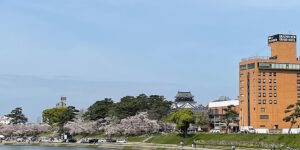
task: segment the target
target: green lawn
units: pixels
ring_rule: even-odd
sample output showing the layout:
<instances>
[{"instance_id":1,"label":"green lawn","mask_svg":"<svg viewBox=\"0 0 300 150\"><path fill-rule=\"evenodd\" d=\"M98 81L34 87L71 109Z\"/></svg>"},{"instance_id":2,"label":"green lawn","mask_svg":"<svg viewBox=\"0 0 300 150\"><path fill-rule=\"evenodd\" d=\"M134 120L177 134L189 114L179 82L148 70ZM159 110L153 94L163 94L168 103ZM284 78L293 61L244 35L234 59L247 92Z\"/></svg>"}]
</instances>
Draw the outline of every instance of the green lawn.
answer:
<instances>
[{"instance_id":1,"label":"green lawn","mask_svg":"<svg viewBox=\"0 0 300 150\"><path fill-rule=\"evenodd\" d=\"M234 145L237 143L242 145L240 146L251 147L268 147L268 145L275 144L278 146L281 145L285 147L289 146L292 147L296 148L300 148L300 135L284 135L274 134L276 135L270 134L206 134L202 133L204 134L198 134L192 135L186 138L183 137L179 135L174 134L162 135L157 135L155 136L151 139L147 141L148 143L167 144L178 144L181 142L179 141L184 141L185 144L190 145L195 140L198 144L209 145Z\"/></svg>"}]
</instances>

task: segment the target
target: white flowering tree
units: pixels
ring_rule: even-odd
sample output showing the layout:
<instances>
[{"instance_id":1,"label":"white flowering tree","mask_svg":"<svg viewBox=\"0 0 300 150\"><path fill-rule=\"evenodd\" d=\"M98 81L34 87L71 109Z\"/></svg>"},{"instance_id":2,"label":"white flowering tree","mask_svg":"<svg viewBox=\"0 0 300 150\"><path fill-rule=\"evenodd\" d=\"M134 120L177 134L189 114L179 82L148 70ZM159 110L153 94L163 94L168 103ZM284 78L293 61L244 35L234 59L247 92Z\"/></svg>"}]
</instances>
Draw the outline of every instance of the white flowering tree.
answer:
<instances>
[{"instance_id":1,"label":"white flowering tree","mask_svg":"<svg viewBox=\"0 0 300 150\"><path fill-rule=\"evenodd\" d=\"M112 122L104 128L106 134L111 135L115 134L126 135L136 135L147 134L156 133L159 131L160 127L160 126L156 120L150 120L147 112L141 112L134 116L128 117L124 119L121 120L120 123L114 122Z\"/></svg>"},{"instance_id":2,"label":"white flowering tree","mask_svg":"<svg viewBox=\"0 0 300 150\"><path fill-rule=\"evenodd\" d=\"M44 124L19 124L17 125L2 125L0 128L0 134L1 134L7 137L18 136L31 136L43 133L46 133L50 131L51 129L52 128L48 125Z\"/></svg>"},{"instance_id":3,"label":"white flowering tree","mask_svg":"<svg viewBox=\"0 0 300 150\"><path fill-rule=\"evenodd\" d=\"M93 121L85 121L82 119L76 119L76 120L68 122L64 127L66 131L68 131L71 135L82 134L94 134L99 132L97 125L97 122Z\"/></svg>"}]
</instances>

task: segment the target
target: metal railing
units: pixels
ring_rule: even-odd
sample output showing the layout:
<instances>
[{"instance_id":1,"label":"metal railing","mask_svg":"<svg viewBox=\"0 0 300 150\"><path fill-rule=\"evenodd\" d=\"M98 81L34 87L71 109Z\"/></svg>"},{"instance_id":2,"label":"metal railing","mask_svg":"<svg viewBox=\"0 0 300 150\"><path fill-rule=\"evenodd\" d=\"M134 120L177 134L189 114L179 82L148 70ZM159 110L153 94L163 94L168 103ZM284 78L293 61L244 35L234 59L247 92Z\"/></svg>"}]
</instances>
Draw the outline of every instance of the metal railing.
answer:
<instances>
[{"instance_id":1,"label":"metal railing","mask_svg":"<svg viewBox=\"0 0 300 150\"><path fill-rule=\"evenodd\" d=\"M268 60L271 58L267 56L252 56L254 57L244 58L240 60L243 61L247 61L256 59L263 60Z\"/></svg>"}]
</instances>

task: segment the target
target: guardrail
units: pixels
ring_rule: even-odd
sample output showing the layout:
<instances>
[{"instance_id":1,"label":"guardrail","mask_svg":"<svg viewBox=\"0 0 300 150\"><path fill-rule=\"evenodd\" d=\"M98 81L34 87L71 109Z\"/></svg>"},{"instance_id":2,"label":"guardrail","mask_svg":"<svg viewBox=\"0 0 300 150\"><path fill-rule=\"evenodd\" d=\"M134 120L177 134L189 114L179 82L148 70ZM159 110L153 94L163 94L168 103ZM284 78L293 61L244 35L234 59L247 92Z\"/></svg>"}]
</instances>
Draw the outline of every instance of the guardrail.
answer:
<instances>
[{"instance_id":1,"label":"guardrail","mask_svg":"<svg viewBox=\"0 0 300 150\"><path fill-rule=\"evenodd\" d=\"M257 59L265 60L269 60L271 58L267 56L252 56L254 57L245 58L241 59L241 61L245 61Z\"/></svg>"}]
</instances>

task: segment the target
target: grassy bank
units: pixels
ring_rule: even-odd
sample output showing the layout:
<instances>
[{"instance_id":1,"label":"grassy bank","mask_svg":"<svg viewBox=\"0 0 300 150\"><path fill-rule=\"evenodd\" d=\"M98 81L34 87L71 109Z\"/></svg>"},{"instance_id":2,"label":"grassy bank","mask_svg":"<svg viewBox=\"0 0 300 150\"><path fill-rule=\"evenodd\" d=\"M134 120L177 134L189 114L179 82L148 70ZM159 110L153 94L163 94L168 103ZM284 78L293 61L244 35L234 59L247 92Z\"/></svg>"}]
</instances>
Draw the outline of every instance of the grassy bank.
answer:
<instances>
[{"instance_id":1,"label":"grassy bank","mask_svg":"<svg viewBox=\"0 0 300 150\"><path fill-rule=\"evenodd\" d=\"M125 139L129 142L141 142L147 138L147 136L146 135L143 135L139 136L126 136L128 137L122 136L113 136L114 139ZM109 136L105 134L99 134L91 135L85 134L87 135L82 134L81 135L77 135L73 137L77 139L78 139L86 137L91 138L109 138Z\"/></svg>"},{"instance_id":2,"label":"grassy bank","mask_svg":"<svg viewBox=\"0 0 300 150\"><path fill-rule=\"evenodd\" d=\"M300 148L300 135L284 135L262 134L198 134L192 135L186 138L183 137L179 135L173 134L169 134L167 135L157 135L155 136L151 139L147 141L148 143L167 144L179 144L181 140L182 142L183 140L186 145L191 145L194 140L199 145L235 145L243 147L258 147L263 148L261 147L268 148L274 146L278 148L283 147L287 147Z\"/></svg>"}]
</instances>

